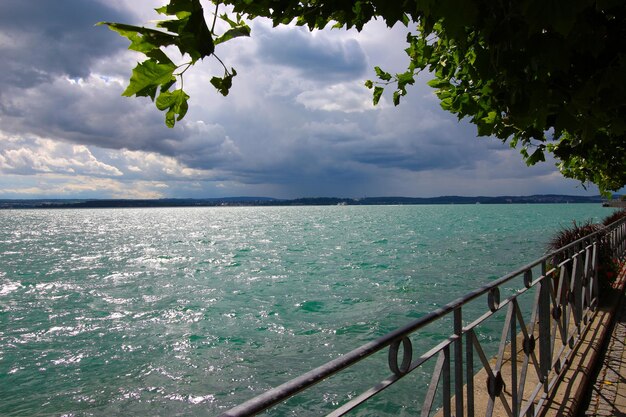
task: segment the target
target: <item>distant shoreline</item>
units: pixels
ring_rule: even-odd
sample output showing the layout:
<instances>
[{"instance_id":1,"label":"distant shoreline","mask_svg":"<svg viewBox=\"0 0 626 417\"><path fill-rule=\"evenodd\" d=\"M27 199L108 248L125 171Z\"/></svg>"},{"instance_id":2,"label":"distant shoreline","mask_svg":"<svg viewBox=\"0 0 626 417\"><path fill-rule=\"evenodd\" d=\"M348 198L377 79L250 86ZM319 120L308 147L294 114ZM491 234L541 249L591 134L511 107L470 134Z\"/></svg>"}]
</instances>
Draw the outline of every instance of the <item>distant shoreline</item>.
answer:
<instances>
[{"instance_id":1,"label":"distant shoreline","mask_svg":"<svg viewBox=\"0 0 626 417\"><path fill-rule=\"evenodd\" d=\"M183 207L215 207L224 206L228 207L245 206L296 206L371 205L425 205L448 204L571 204L582 203L601 204L607 201L600 196L580 196L548 194L544 195L518 196L498 196L494 197L480 196L471 197L463 196L415 197L376 197L354 198L324 197L288 199L277 199L269 197L239 197L194 199L188 198L146 199L0 199L0 209L50 209L73 208L134 208Z\"/></svg>"}]
</instances>

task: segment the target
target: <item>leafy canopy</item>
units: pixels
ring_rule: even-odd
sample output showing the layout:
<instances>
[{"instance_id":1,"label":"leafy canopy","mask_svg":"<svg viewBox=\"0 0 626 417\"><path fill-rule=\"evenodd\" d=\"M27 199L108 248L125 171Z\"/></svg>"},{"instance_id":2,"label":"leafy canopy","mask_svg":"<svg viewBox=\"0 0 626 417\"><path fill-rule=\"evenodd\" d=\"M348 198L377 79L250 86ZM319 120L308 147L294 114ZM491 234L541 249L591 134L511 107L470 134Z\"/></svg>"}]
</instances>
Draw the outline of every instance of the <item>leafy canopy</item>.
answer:
<instances>
[{"instance_id":1,"label":"leafy canopy","mask_svg":"<svg viewBox=\"0 0 626 417\"><path fill-rule=\"evenodd\" d=\"M376 66L377 81L367 81L365 86L373 90L373 102L378 103L386 88L391 88L392 100L397 106L418 73L427 70L434 76L429 83L440 100L442 108L472 122L480 136L493 136L520 149L524 160L530 165L545 160L545 152L553 153L564 176L587 182L594 182L604 192L626 186L625 139L626 135L626 3L620 0L344 0L226 0L221 3L231 5L235 18L219 15L231 28L219 36L214 31L220 3L216 3L212 27L207 26L199 0L169 0L168 5L156 10L171 19L157 23L157 30L112 23L105 24L131 41L130 49L144 53L148 59L136 67L124 95L150 96L153 100L158 90L157 107L166 112L166 124L171 127L186 114L188 97L182 90L182 74L199 59L215 54L215 46L238 36L250 36L250 29L242 18L268 17L275 25L293 23L314 29L331 26L361 29L371 19L383 19L389 27L399 23L413 29L407 36L405 50L411 62L405 72L392 74ZM236 72L224 67L224 74L210 81L222 95L227 95ZM161 48L176 45L180 52L191 57L187 63L175 66ZM169 92L178 77L180 89Z\"/></svg>"}]
</instances>

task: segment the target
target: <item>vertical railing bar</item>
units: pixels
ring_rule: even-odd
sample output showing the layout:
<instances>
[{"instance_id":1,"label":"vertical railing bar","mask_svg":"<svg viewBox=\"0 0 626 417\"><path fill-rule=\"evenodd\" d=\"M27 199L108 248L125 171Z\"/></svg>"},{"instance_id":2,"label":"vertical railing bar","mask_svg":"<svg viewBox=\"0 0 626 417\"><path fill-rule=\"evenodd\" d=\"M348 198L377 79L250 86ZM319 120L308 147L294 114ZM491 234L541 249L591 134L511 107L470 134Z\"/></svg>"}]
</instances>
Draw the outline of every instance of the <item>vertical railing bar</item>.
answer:
<instances>
[{"instance_id":1,"label":"vertical railing bar","mask_svg":"<svg viewBox=\"0 0 626 417\"><path fill-rule=\"evenodd\" d=\"M567 343L568 323L567 305L566 294L567 290L569 287L570 273L569 275L568 267L564 265L561 270L558 288L556 297L558 308L560 307L561 315L558 321L559 323L559 327L562 343Z\"/></svg>"},{"instance_id":2,"label":"vertical railing bar","mask_svg":"<svg viewBox=\"0 0 626 417\"><path fill-rule=\"evenodd\" d=\"M455 377L455 404L457 417L462 416L464 408L463 403L463 390L464 386L463 381L463 374L462 331L463 327L462 318L462 310L460 306L454 310L454 333L457 337L457 339L454 343Z\"/></svg>"},{"instance_id":3,"label":"vertical railing bar","mask_svg":"<svg viewBox=\"0 0 626 417\"><path fill-rule=\"evenodd\" d=\"M551 286L552 276L545 276L546 262L542 261L542 274L545 278L539 283L539 304L538 308L539 338L541 378L540 379L544 384L544 390L548 388L546 383L547 376L551 367L551 328L550 330L551 316L550 312Z\"/></svg>"},{"instance_id":4,"label":"vertical railing bar","mask_svg":"<svg viewBox=\"0 0 626 417\"><path fill-rule=\"evenodd\" d=\"M450 365L451 357L449 344L443 348L444 357L445 357L443 368L443 385L442 389L443 397L443 407L444 417L451 417L451 378L450 371L451 373Z\"/></svg>"},{"instance_id":5,"label":"vertical railing bar","mask_svg":"<svg viewBox=\"0 0 626 417\"><path fill-rule=\"evenodd\" d=\"M512 394L511 405L514 417L519 417L518 395L517 364L517 322L516 318L519 307L516 299L514 299L512 305L513 314L510 326L511 342L510 348L511 356L511 388Z\"/></svg>"},{"instance_id":6,"label":"vertical railing bar","mask_svg":"<svg viewBox=\"0 0 626 417\"><path fill-rule=\"evenodd\" d=\"M593 241L593 247L592 264L591 262L592 267L591 276L589 277L592 284L591 287L591 303L595 310L598 305L598 245Z\"/></svg>"},{"instance_id":7,"label":"vertical railing bar","mask_svg":"<svg viewBox=\"0 0 626 417\"><path fill-rule=\"evenodd\" d=\"M553 369L557 362L560 364L560 356L563 350L562 348L556 356L554 353L554 349L556 348L557 337L559 337L560 344L564 346L568 343L568 321L569 311L567 307L566 292L569 287L568 283L570 274L569 273L569 265L572 261L571 255L572 251L568 251L568 259L562 263L557 292L556 290L554 301L554 308L559 311L559 317L553 317L553 321L551 342L551 350L553 351L553 362L550 367Z\"/></svg>"},{"instance_id":8,"label":"vertical railing bar","mask_svg":"<svg viewBox=\"0 0 626 417\"><path fill-rule=\"evenodd\" d=\"M530 340L530 335L532 335L534 341L534 332L539 301L539 291L536 291L530 322L531 323L527 331L526 325L520 310L517 311L518 320L520 323L520 327L524 337L524 344L526 340ZM517 391L523 400L525 386L529 364L532 356L534 363L535 370L537 375L541 375L536 358L534 355L534 346L530 353L524 350L525 357L521 368L519 384ZM522 405L520 400L519 409Z\"/></svg>"},{"instance_id":9,"label":"vertical railing bar","mask_svg":"<svg viewBox=\"0 0 626 417\"><path fill-rule=\"evenodd\" d=\"M592 303L591 290L591 279L590 277L592 269L591 260L591 253L592 245L588 245L585 252L584 271L582 286L583 299L582 303L584 311L584 315L588 317L587 313L591 307Z\"/></svg>"},{"instance_id":10,"label":"vertical railing bar","mask_svg":"<svg viewBox=\"0 0 626 417\"><path fill-rule=\"evenodd\" d=\"M495 368L496 374L501 375L500 371L501 371L506 345L507 338L509 334L512 320L513 322L514 310L514 303L511 303L508 308L506 317L502 332L499 350ZM504 390L502 390L499 395L495 395L499 397L507 413L507 415L512 416L511 410L504 395ZM493 413L495 403L495 399L490 396L490 400L486 415L490 417ZM515 334L511 334L511 341L517 336ZM514 351L510 351L510 355L514 355Z\"/></svg>"},{"instance_id":11,"label":"vertical railing bar","mask_svg":"<svg viewBox=\"0 0 626 417\"><path fill-rule=\"evenodd\" d=\"M580 332L580 325L582 318L582 297L581 272L581 258L580 260L581 254L576 257L570 285L570 292L573 298L569 300L572 305L573 310L574 322L577 327L577 331Z\"/></svg>"},{"instance_id":12,"label":"vertical railing bar","mask_svg":"<svg viewBox=\"0 0 626 417\"><path fill-rule=\"evenodd\" d=\"M556 356L558 359L558 355L555 355L554 350L556 347L557 329L559 326L558 320L554 320L552 321L551 332L551 345L550 343L551 357L552 361L549 365L549 372L551 371L554 365ZM546 391L544 392L547 392L547 387L546 385Z\"/></svg>"},{"instance_id":13,"label":"vertical railing bar","mask_svg":"<svg viewBox=\"0 0 626 417\"><path fill-rule=\"evenodd\" d=\"M573 303L571 301L571 288L574 277L577 260L577 253L572 256L572 266L571 273L568 273L564 282L564 286L562 296L562 311L563 329L565 337L562 343L568 345L572 336L573 329L570 329L570 324L572 320L572 316L574 315Z\"/></svg>"},{"instance_id":14,"label":"vertical railing bar","mask_svg":"<svg viewBox=\"0 0 626 417\"><path fill-rule=\"evenodd\" d=\"M467 411L467 417L474 417L474 375L473 338L475 337L473 329L466 333L466 373Z\"/></svg>"}]
</instances>

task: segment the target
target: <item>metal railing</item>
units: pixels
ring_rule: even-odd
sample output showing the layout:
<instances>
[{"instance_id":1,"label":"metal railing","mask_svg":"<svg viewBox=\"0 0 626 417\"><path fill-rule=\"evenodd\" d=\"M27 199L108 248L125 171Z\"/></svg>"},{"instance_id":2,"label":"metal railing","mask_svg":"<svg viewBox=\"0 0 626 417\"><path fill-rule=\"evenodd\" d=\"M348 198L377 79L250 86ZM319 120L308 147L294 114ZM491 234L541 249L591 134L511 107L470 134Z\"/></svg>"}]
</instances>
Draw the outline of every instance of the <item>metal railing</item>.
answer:
<instances>
[{"instance_id":1,"label":"metal railing","mask_svg":"<svg viewBox=\"0 0 626 417\"><path fill-rule=\"evenodd\" d=\"M561 379L584 333L593 321L598 304L599 270L600 251L607 247L613 259L623 259L626 248L626 218L601 230L551 253L408 324L325 364L224 412L220 417L248 416L257 414L346 369L375 353L388 348L388 366L391 374L330 412L327 416L341 416L361 406L368 400L425 364L435 362L428 388L420 405L422 417L436 413L447 417L453 414L472 416L479 412L484 415L533 416L540 412L551 390ZM414 358L414 342L418 331L435 322L447 319L453 324L446 338ZM476 329L498 312L505 313L496 357L488 356ZM464 308L471 302L480 302L482 297L487 301L471 319L464 315ZM532 296L532 302L519 301L524 294ZM476 391L486 391L486 395L477 396ZM477 399L487 401L478 406ZM501 300L502 292L508 295Z\"/></svg>"}]
</instances>

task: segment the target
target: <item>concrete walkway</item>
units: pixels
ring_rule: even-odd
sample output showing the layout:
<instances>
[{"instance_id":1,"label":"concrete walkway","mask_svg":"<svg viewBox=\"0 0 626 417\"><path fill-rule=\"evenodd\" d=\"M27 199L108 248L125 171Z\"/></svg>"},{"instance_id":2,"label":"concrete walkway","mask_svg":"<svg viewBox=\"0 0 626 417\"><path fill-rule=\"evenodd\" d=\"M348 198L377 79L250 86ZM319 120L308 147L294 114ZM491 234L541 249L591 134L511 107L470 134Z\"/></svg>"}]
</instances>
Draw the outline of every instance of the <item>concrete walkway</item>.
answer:
<instances>
[{"instance_id":1,"label":"concrete walkway","mask_svg":"<svg viewBox=\"0 0 626 417\"><path fill-rule=\"evenodd\" d=\"M615 314L614 325L604 353L601 359L602 362L594 383L590 388L590 396L589 403L585 410L579 413L580 416L598 416L603 417L607 416L626 417L626 304L622 295L621 304Z\"/></svg>"}]
</instances>

